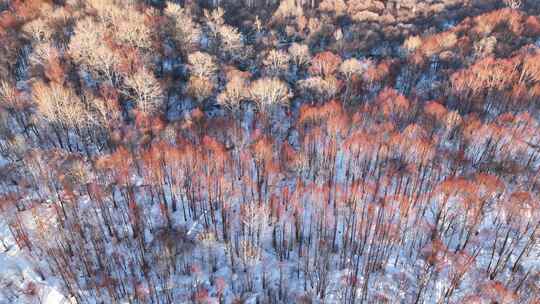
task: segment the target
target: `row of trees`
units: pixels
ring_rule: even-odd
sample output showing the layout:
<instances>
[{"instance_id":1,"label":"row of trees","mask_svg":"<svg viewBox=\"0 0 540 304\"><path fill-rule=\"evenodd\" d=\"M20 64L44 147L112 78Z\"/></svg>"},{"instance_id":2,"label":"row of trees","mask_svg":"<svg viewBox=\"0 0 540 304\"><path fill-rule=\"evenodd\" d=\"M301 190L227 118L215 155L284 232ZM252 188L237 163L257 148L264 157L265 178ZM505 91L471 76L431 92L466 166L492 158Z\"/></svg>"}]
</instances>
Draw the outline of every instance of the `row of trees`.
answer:
<instances>
[{"instance_id":1,"label":"row of trees","mask_svg":"<svg viewBox=\"0 0 540 304\"><path fill-rule=\"evenodd\" d=\"M23 162L27 171L18 185L3 183L7 204L18 198L16 208L27 211L12 213L11 230L19 245L45 260L51 274L60 277L67 292L81 304L93 299L140 302L208 301L209 297L224 301L254 293L261 302L287 302L302 296L350 303L398 297L408 302L422 302L432 298L441 303L465 301L483 289L481 297L504 302L532 302L538 273L533 263L540 228L536 178L523 179L538 166L534 149L526 149L529 161L515 164L514 172L520 180L518 186L506 176L506 168L498 169L493 165L504 152L508 163L514 158L512 150L494 148L505 141L489 137L482 141L474 133L485 127L473 127L472 136L451 122L428 131L422 124L410 123L402 131L393 126L392 119L407 119L410 100L388 91L363 110L352 116L336 101L319 106L303 106L296 127L301 135L297 146L276 142L263 133L248 142L230 119L228 127L187 141L183 135L172 141L156 140L143 150L120 146L112 153L89 161L82 155L77 156L60 150L36 150L24 157ZM460 116L432 102L420 121L430 122L436 116ZM235 149L222 144L230 132L236 133ZM527 129L517 122L509 125L516 136ZM484 142L482 153L468 151ZM447 147L454 140L460 149L453 151ZM507 114L503 120L525 119Z\"/></svg>"}]
</instances>

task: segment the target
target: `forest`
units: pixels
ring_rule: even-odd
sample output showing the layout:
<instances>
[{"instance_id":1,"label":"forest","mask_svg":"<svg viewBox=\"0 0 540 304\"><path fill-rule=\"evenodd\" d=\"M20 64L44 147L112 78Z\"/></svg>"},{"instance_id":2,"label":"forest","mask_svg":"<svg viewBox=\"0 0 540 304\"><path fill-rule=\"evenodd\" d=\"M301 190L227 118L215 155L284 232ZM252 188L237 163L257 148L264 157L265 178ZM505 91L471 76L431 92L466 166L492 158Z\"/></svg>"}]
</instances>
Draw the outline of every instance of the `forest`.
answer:
<instances>
[{"instance_id":1,"label":"forest","mask_svg":"<svg viewBox=\"0 0 540 304\"><path fill-rule=\"evenodd\" d=\"M270 304L285 303L540 304L540 0L0 0L0 304L93 304L122 303Z\"/></svg>"}]
</instances>

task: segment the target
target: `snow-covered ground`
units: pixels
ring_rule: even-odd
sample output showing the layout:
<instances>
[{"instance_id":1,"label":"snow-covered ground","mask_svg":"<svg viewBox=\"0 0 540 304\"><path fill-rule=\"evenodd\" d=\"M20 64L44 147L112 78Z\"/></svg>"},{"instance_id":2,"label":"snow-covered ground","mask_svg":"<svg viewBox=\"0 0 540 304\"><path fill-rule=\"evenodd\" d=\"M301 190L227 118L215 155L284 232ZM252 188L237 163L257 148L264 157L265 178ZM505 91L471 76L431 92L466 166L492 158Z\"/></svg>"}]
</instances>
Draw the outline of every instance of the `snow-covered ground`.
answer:
<instances>
[{"instance_id":1,"label":"snow-covered ground","mask_svg":"<svg viewBox=\"0 0 540 304\"><path fill-rule=\"evenodd\" d=\"M57 304L72 303L62 293L56 278L51 277L47 279L43 280L36 270L39 269L35 261L35 257L30 256L25 250L21 250L17 245L10 232L5 219L0 217L0 241L4 242L0 247L0 304L28 304L32 303L51 304Z\"/></svg>"}]
</instances>

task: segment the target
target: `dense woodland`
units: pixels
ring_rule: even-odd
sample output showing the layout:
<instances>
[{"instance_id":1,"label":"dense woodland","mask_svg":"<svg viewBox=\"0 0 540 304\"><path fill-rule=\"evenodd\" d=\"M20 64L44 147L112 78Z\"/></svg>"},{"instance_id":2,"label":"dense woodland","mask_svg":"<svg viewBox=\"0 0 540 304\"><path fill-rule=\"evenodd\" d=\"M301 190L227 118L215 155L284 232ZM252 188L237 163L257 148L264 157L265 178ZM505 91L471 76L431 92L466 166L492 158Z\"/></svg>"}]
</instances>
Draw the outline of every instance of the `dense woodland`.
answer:
<instances>
[{"instance_id":1,"label":"dense woodland","mask_svg":"<svg viewBox=\"0 0 540 304\"><path fill-rule=\"evenodd\" d=\"M63 303L46 298L52 289L71 303L318 303L540 303L540 1L532 0L280 0L145 1L135 0L0 0L0 232L0 303ZM16 256L28 267L9 266L6 261Z\"/></svg>"}]
</instances>

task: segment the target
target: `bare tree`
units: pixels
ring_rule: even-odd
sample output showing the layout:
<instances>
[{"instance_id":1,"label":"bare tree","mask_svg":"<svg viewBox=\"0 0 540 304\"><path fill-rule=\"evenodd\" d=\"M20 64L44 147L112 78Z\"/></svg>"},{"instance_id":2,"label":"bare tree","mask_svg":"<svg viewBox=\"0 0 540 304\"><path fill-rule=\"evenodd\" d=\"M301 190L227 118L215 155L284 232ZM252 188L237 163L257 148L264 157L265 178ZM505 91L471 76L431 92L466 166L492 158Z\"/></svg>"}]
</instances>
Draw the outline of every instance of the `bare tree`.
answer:
<instances>
[{"instance_id":1,"label":"bare tree","mask_svg":"<svg viewBox=\"0 0 540 304\"><path fill-rule=\"evenodd\" d=\"M225 24L223 16L224 16L224 12L222 8L218 8L210 12L205 10L204 13L207 28L211 41L211 45L216 54L224 55L225 59L229 59L242 61L247 56L250 54L250 47L244 44L244 36L235 27Z\"/></svg>"},{"instance_id":2,"label":"bare tree","mask_svg":"<svg viewBox=\"0 0 540 304\"><path fill-rule=\"evenodd\" d=\"M154 114L161 108L163 101L163 92L160 84L151 71L145 68L141 68L134 74L125 79L125 91L127 95L133 98L136 103L139 110L148 114Z\"/></svg>"},{"instance_id":3,"label":"bare tree","mask_svg":"<svg viewBox=\"0 0 540 304\"><path fill-rule=\"evenodd\" d=\"M100 23L105 25L111 29L111 33L114 37L115 41L132 47L147 49L151 46L151 40L152 32L146 19L145 14L141 13L132 1L126 1L122 3L118 3L110 1L96 0L91 0L86 4L96 11L99 19Z\"/></svg>"},{"instance_id":4,"label":"bare tree","mask_svg":"<svg viewBox=\"0 0 540 304\"><path fill-rule=\"evenodd\" d=\"M249 89L247 80L239 76L234 76L227 83L224 90L218 95L217 99L218 103L233 111L237 110L239 108L241 101L249 97Z\"/></svg>"},{"instance_id":5,"label":"bare tree","mask_svg":"<svg viewBox=\"0 0 540 304\"><path fill-rule=\"evenodd\" d=\"M202 77L196 76L191 76L187 84L187 93L196 100L200 103L204 102L207 99L212 95L215 89L216 85L215 78Z\"/></svg>"},{"instance_id":6,"label":"bare tree","mask_svg":"<svg viewBox=\"0 0 540 304\"><path fill-rule=\"evenodd\" d=\"M37 106L39 117L43 118L50 126L54 132L58 141L60 147L64 148L66 144L71 152L75 147L70 140L70 131L74 131L78 133L81 128L86 126L90 122L86 119L88 113L79 98L72 89L63 86L57 83L52 82L48 85L42 82L36 82L32 88L32 97Z\"/></svg>"},{"instance_id":7,"label":"bare tree","mask_svg":"<svg viewBox=\"0 0 540 304\"><path fill-rule=\"evenodd\" d=\"M347 103L350 100L352 92L353 86L354 81L360 79L362 74L368 69L368 64L362 62L355 58L351 58L346 60L342 62L339 68L339 72L344 76L345 80L345 86L344 99Z\"/></svg>"},{"instance_id":8,"label":"bare tree","mask_svg":"<svg viewBox=\"0 0 540 304\"><path fill-rule=\"evenodd\" d=\"M295 64L300 67L307 65L309 63L311 56L308 46L304 44L294 43L292 43L288 50L289 53L291 57L291 61Z\"/></svg>"},{"instance_id":9,"label":"bare tree","mask_svg":"<svg viewBox=\"0 0 540 304\"><path fill-rule=\"evenodd\" d=\"M0 106L1 106L8 109L15 109L18 102L19 96L19 94L17 90L14 85L6 81L0 81Z\"/></svg>"},{"instance_id":10,"label":"bare tree","mask_svg":"<svg viewBox=\"0 0 540 304\"><path fill-rule=\"evenodd\" d=\"M68 126L74 126L82 122L84 117L84 110L79 99L73 90L54 83L47 85L42 82L38 82L32 86L32 96L37 105L38 111L43 118L52 123L57 123Z\"/></svg>"},{"instance_id":11,"label":"bare tree","mask_svg":"<svg viewBox=\"0 0 540 304\"><path fill-rule=\"evenodd\" d=\"M212 56L206 53L199 51L188 55L188 59L189 67L190 71L193 76L204 78L214 78L218 69L216 62Z\"/></svg>"},{"instance_id":12,"label":"bare tree","mask_svg":"<svg viewBox=\"0 0 540 304\"><path fill-rule=\"evenodd\" d=\"M251 84L250 89L250 95L256 103L258 108L263 111L265 111L276 105L283 105L288 106L288 103L291 96L291 92L285 83L276 78L263 78L255 81Z\"/></svg>"},{"instance_id":13,"label":"bare tree","mask_svg":"<svg viewBox=\"0 0 540 304\"><path fill-rule=\"evenodd\" d=\"M33 20L24 24L22 30L27 37L31 39L33 43L47 42L50 41L54 33L54 30L49 24L45 18L37 18Z\"/></svg>"},{"instance_id":14,"label":"bare tree","mask_svg":"<svg viewBox=\"0 0 540 304\"><path fill-rule=\"evenodd\" d=\"M190 95L200 103L204 101L212 95L216 86L217 80L216 73L218 69L218 66L213 56L207 53L198 51L188 55L189 70L191 74L187 86L187 93Z\"/></svg>"},{"instance_id":15,"label":"bare tree","mask_svg":"<svg viewBox=\"0 0 540 304\"><path fill-rule=\"evenodd\" d=\"M172 30L174 35L173 37L179 48L185 52L190 52L196 48L199 45L202 33L199 25L192 20L192 17L188 11L176 3L168 2L165 11L165 15L171 19L172 23Z\"/></svg>"},{"instance_id":16,"label":"bare tree","mask_svg":"<svg viewBox=\"0 0 540 304\"><path fill-rule=\"evenodd\" d=\"M327 101L337 96L340 90L341 86L341 81L332 76L327 77L323 78L317 76L298 81L298 87L303 94L304 98L309 99L312 101L322 102Z\"/></svg>"},{"instance_id":17,"label":"bare tree","mask_svg":"<svg viewBox=\"0 0 540 304\"><path fill-rule=\"evenodd\" d=\"M69 44L69 53L76 63L85 68L92 73L94 77L112 82L118 74L116 70L121 61L120 55L114 52L105 43L108 33L108 31L105 24L95 22L90 18L86 18L79 21L76 25L74 30L74 34Z\"/></svg>"},{"instance_id":18,"label":"bare tree","mask_svg":"<svg viewBox=\"0 0 540 304\"><path fill-rule=\"evenodd\" d=\"M289 67L290 55L282 50L271 49L267 54L262 62L266 70L266 74L271 77L275 77L279 76L283 74L287 71Z\"/></svg>"}]
</instances>

